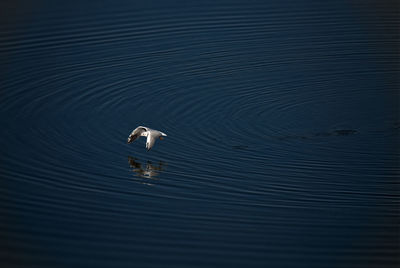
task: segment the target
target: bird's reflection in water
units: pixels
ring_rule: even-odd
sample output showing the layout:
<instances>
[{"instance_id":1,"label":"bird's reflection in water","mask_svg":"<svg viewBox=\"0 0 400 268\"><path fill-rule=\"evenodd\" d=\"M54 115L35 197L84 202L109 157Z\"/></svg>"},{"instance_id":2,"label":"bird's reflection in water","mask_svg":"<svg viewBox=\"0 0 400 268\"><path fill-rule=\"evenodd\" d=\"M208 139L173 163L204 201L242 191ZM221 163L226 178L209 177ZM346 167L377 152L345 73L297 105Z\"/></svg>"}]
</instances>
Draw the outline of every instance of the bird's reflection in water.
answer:
<instances>
[{"instance_id":1,"label":"bird's reflection in water","mask_svg":"<svg viewBox=\"0 0 400 268\"><path fill-rule=\"evenodd\" d=\"M157 180L160 173L164 168L167 164L165 162L161 161L155 164L150 161L147 161L146 164L140 162L137 158L129 156L128 159L129 165L131 166L132 170L135 174L135 176L140 177L139 182L145 184L149 185L153 185L148 179Z\"/></svg>"}]
</instances>

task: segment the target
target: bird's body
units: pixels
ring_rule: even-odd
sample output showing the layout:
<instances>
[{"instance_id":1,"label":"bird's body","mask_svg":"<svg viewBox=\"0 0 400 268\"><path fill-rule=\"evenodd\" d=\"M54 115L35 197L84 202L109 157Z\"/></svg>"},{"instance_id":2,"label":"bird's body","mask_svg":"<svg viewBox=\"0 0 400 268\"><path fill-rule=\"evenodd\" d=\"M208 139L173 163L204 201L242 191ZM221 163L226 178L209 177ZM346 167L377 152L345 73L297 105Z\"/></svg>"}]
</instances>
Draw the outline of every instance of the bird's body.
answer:
<instances>
[{"instance_id":1,"label":"bird's body","mask_svg":"<svg viewBox=\"0 0 400 268\"><path fill-rule=\"evenodd\" d=\"M168 136L166 134L160 131L156 130L146 127L142 126L138 126L137 128L132 131L128 138L127 144L128 143L130 143L136 140L140 137L142 136L147 137L146 145L146 149L149 151L154 145L156 139L158 138L162 140L164 136Z\"/></svg>"}]
</instances>

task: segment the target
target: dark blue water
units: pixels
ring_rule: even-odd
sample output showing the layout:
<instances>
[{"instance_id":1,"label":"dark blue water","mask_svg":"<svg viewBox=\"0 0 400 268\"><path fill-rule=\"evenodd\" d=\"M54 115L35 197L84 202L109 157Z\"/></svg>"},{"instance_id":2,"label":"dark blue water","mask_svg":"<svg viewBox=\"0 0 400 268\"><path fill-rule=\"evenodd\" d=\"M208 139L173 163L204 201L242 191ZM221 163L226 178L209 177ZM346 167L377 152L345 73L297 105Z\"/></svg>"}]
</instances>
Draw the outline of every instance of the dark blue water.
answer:
<instances>
[{"instance_id":1,"label":"dark blue water","mask_svg":"<svg viewBox=\"0 0 400 268\"><path fill-rule=\"evenodd\" d=\"M400 173L399 6L397 2L365 1L255 1L205 2L201 1L51 2L2 2L0 21L0 192L0 267L395 267L399 265L400 231L399 177ZM147 153L144 138L127 145L128 134L139 124L166 132L169 136Z\"/></svg>"}]
</instances>

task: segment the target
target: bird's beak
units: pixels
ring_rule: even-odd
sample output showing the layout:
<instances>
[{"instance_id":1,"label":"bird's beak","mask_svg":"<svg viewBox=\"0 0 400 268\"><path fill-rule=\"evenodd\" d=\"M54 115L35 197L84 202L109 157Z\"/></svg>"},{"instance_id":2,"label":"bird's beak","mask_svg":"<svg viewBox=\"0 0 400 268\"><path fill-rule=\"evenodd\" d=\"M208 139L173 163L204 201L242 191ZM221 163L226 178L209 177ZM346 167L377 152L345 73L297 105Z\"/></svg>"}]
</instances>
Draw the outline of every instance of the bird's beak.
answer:
<instances>
[{"instance_id":1,"label":"bird's beak","mask_svg":"<svg viewBox=\"0 0 400 268\"><path fill-rule=\"evenodd\" d=\"M161 136L158 138L161 140L165 139Z\"/></svg>"}]
</instances>

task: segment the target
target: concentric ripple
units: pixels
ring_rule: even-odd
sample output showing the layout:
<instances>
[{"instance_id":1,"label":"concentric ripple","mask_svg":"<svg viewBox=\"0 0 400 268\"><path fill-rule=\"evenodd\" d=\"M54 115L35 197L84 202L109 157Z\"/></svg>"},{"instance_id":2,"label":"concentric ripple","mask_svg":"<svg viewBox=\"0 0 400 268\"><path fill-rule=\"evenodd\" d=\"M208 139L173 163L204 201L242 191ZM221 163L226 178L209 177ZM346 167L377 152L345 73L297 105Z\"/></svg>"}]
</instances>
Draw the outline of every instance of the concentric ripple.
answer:
<instances>
[{"instance_id":1,"label":"concentric ripple","mask_svg":"<svg viewBox=\"0 0 400 268\"><path fill-rule=\"evenodd\" d=\"M371 264L379 268L398 265L399 149L399 20L395 8L367 4L330 1L322 3L262 2L145 2L106 3L90 1L86 3L48 3L14 6L15 16L3 14L0 27L0 123L3 127L0 138L1 216L2 249L7 267L133 267L267 267L364 267ZM167 132L168 138L157 142L150 152L146 152L144 137L128 145L125 139L138 124Z\"/></svg>"}]
</instances>

